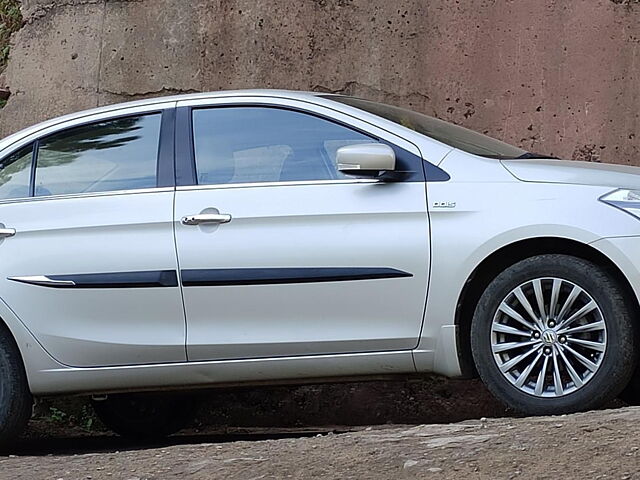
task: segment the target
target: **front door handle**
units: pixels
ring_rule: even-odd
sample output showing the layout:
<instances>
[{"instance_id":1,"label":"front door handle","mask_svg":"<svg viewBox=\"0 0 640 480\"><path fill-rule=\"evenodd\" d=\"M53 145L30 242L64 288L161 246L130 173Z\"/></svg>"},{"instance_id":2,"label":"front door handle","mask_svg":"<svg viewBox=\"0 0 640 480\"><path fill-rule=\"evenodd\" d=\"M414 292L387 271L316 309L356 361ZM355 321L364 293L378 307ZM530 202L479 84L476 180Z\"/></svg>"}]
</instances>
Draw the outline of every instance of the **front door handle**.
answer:
<instances>
[{"instance_id":1,"label":"front door handle","mask_svg":"<svg viewBox=\"0 0 640 480\"><path fill-rule=\"evenodd\" d=\"M223 214L203 213L203 214L183 216L181 220L182 224L187 225L214 224L218 224L227 223L232 220L232 216L229 214Z\"/></svg>"},{"instance_id":2,"label":"front door handle","mask_svg":"<svg viewBox=\"0 0 640 480\"><path fill-rule=\"evenodd\" d=\"M12 237L16 235L16 230L12 228L0 228L0 238L5 238Z\"/></svg>"}]
</instances>

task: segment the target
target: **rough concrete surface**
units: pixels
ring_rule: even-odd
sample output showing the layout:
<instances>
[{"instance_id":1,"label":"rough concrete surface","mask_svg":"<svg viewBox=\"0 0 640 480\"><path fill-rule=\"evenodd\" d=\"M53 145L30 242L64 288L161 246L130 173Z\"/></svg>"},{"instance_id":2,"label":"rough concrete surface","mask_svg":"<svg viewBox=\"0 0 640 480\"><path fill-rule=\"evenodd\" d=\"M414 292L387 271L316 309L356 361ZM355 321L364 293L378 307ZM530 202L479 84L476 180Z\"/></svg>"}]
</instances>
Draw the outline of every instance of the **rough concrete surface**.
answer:
<instances>
[{"instance_id":1,"label":"rough concrete surface","mask_svg":"<svg viewBox=\"0 0 640 480\"><path fill-rule=\"evenodd\" d=\"M132 480L178 479L182 480L211 479L314 479L319 478L362 479L421 478L454 480L461 479L609 479L640 480L640 409L636 407L557 417L488 420L482 419L457 424L380 427L339 434L323 433L309 437L307 432L291 432L266 439L259 433L230 436L175 437L164 444L140 450L137 445L105 439L91 440L70 447L62 441L34 444L25 443L17 448L12 457L0 457L0 480L27 480L50 479L79 480L128 479Z\"/></svg>"},{"instance_id":2,"label":"rough concrete surface","mask_svg":"<svg viewBox=\"0 0 640 480\"><path fill-rule=\"evenodd\" d=\"M154 95L235 88L268 87L343 92L410 107L472 128L532 150L582 160L640 164L638 136L639 88L640 3L633 0L464 0L272 0L23 0L24 28L15 35L6 80L13 94L0 116L1 136L41 120L77 109Z\"/></svg>"}]
</instances>

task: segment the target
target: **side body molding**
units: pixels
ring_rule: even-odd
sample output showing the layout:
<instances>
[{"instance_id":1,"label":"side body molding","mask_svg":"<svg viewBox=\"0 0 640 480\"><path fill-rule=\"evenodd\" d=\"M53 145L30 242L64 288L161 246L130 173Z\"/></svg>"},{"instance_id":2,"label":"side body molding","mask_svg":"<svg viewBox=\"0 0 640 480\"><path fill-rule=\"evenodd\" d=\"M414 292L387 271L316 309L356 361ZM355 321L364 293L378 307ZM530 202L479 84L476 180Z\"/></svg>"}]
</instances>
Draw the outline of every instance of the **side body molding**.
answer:
<instances>
[{"instance_id":1,"label":"side body molding","mask_svg":"<svg viewBox=\"0 0 640 480\"><path fill-rule=\"evenodd\" d=\"M411 273L392 268L380 267L366 267L362 268L346 267L311 267L307 268L250 268L228 269L194 269L181 271L183 287L208 286L251 285L332 282L412 277ZM12 281L41 287L74 289L125 288L145 288L178 287L177 271L172 270L156 271L100 273L82 274L22 276L8 277Z\"/></svg>"},{"instance_id":2,"label":"side body molding","mask_svg":"<svg viewBox=\"0 0 640 480\"><path fill-rule=\"evenodd\" d=\"M309 283L366 280L389 278L400 278L414 276L410 273L392 268L363 267L365 268L348 267L344 268L251 268L229 269L198 269L181 271L184 287L197 286L253 285L280 284Z\"/></svg>"},{"instance_id":3,"label":"side body molding","mask_svg":"<svg viewBox=\"0 0 640 480\"><path fill-rule=\"evenodd\" d=\"M9 277L8 279L16 282L52 288L73 288L77 289L98 288L142 288L165 287L177 287L178 283L176 271L172 270L164 270L160 271L128 272L103 273L60 275L48 275Z\"/></svg>"}]
</instances>

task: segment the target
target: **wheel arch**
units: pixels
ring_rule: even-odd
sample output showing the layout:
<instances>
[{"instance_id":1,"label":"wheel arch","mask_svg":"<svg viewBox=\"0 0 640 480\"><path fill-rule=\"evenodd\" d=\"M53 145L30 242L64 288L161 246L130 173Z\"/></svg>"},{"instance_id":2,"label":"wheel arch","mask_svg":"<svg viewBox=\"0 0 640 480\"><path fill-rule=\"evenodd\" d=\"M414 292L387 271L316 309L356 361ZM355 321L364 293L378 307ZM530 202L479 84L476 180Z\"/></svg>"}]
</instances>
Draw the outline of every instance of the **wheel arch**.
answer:
<instances>
[{"instance_id":1,"label":"wheel arch","mask_svg":"<svg viewBox=\"0 0 640 480\"><path fill-rule=\"evenodd\" d=\"M457 346L461 370L464 377L476 377L477 375L471 352L471 322L476 305L482 294L491 281L502 271L520 261L535 256L545 254L564 254L588 260L604 268L619 284L625 291L625 297L631 299L633 308L640 314L640 303L627 278L617 265L603 253L590 245L572 239L556 237L539 237L520 240L502 247L483 259L469 276L458 298L455 314L455 323L458 332L457 339Z\"/></svg>"},{"instance_id":2,"label":"wheel arch","mask_svg":"<svg viewBox=\"0 0 640 480\"><path fill-rule=\"evenodd\" d=\"M47 376L45 372L65 368L65 366L56 361L44 348L29 329L15 314L7 305L1 297L0 300L0 333L4 334L14 345L20 361L25 372L28 384L32 394L48 394Z\"/></svg>"}]
</instances>

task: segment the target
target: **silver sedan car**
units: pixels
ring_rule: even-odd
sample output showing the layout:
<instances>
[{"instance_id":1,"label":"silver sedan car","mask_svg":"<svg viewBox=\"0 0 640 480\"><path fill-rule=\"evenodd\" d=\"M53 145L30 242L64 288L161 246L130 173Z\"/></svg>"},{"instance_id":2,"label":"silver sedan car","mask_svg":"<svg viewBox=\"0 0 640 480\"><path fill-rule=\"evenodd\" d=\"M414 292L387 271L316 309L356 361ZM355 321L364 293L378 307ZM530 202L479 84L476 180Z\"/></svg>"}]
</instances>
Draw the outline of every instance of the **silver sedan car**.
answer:
<instances>
[{"instance_id":1,"label":"silver sedan car","mask_svg":"<svg viewBox=\"0 0 640 480\"><path fill-rule=\"evenodd\" d=\"M450 377L479 375L493 393L508 406L528 414L554 414L594 408L623 393L630 402L639 400L638 381L632 381L636 366L640 283L640 168L563 161L532 153L420 113L346 96L280 91L235 91L160 98L105 107L46 121L0 141L0 444L6 445L25 427L35 396L67 394L93 395L96 410L107 425L124 435L149 437L174 433L188 420L192 398L184 391L213 386L314 382L435 372Z\"/></svg>"}]
</instances>

